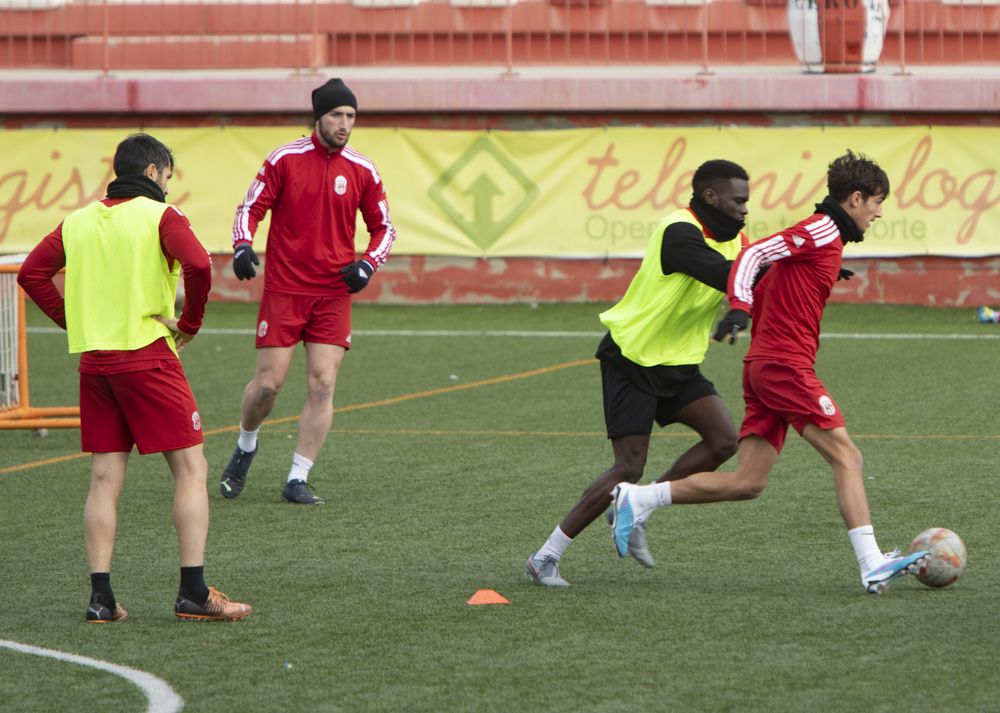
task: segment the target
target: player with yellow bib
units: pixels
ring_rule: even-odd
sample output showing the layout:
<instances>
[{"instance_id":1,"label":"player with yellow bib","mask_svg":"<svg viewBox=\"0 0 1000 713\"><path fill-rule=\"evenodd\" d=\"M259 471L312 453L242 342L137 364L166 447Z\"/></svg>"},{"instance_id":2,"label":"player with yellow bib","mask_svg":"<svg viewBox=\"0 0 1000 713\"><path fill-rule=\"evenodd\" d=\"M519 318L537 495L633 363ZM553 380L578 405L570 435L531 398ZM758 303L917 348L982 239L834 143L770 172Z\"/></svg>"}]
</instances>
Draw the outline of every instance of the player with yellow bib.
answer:
<instances>
[{"instance_id":1,"label":"player with yellow bib","mask_svg":"<svg viewBox=\"0 0 1000 713\"><path fill-rule=\"evenodd\" d=\"M693 194L689 205L666 216L650 236L642 263L622 299L599 317L608 330L595 353L601 364L606 429L614 452L614 464L587 487L582 496L545 542L525 563L525 572L538 584L551 587L569 587L559 573L560 558L574 538L609 507L612 490L621 482L637 483L643 475L653 424L683 423L698 433L701 439L681 455L658 481L675 480L700 470L714 470L737 452L737 433L728 410L712 384L700 372L719 307L725 296L731 264L748 241L742 231L748 211L749 177L742 167L728 160L710 160L696 169L692 181ZM630 554L645 567L655 566L647 546L644 527L635 528L627 546Z\"/></svg>"}]
</instances>

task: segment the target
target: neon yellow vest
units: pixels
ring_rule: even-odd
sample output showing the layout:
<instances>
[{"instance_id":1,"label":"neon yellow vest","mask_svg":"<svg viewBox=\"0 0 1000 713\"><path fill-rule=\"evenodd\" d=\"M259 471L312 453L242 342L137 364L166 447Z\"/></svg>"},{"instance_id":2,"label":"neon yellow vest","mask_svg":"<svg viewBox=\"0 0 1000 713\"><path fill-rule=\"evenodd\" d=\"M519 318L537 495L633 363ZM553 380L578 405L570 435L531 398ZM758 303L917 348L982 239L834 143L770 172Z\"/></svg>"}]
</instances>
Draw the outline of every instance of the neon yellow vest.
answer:
<instances>
[{"instance_id":1,"label":"neon yellow vest","mask_svg":"<svg viewBox=\"0 0 1000 713\"><path fill-rule=\"evenodd\" d=\"M642 263L622 299L599 317L626 358L642 366L667 365L671 366L700 364L704 359L718 307L726 295L687 275L679 272L664 276L661 265L661 250L664 229L671 224L681 222L693 224L704 234L704 230L688 209L681 209L665 217L650 237ZM741 235L729 241L721 242L706 238L706 244L731 261L738 255L743 241Z\"/></svg>"},{"instance_id":2,"label":"neon yellow vest","mask_svg":"<svg viewBox=\"0 0 1000 713\"><path fill-rule=\"evenodd\" d=\"M95 202L69 215L62 224L63 245L66 257L65 304L69 353L97 350L137 350L164 336L173 350L173 340L167 327L151 318L156 315L173 319L180 265L176 262L170 270L160 245L159 224L167 205L141 196L110 207Z\"/></svg>"}]
</instances>

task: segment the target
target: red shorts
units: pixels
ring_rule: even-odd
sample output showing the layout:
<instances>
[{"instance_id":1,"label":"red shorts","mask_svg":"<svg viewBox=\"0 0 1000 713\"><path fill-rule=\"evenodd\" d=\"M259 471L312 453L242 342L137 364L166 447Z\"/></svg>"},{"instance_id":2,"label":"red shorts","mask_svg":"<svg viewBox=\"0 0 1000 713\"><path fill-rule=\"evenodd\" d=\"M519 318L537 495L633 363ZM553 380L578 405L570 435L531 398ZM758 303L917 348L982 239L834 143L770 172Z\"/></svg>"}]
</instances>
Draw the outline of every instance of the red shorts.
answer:
<instances>
[{"instance_id":1,"label":"red shorts","mask_svg":"<svg viewBox=\"0 0 1000 713\"><path fill-rule=\"evenodd\" d=\"M293 295L265 292L259 309L256 338L256 347L288 347L303 342L335 345L349 350L351 341L351 298L348 294L333 296L315 296Z\"/></svg>"},{"instance_id":2,"label":"red shorts","mask_svg":"<svg viewBox=\"0 0 1000 713\"><path fill-rule=\"evenodd\" d=\"M790 423L800 435L807 424L811 423L825 430L846 426L842 413L812 368L761 361L752 361L745 364L743 374L743 392L746 409L739 435L740 439L750 435L757 435L767 440L779 453L782 449Z\"/></svg>"},{"instance_id":3,"label":"red shorts","mask_svg":"<svg viewBox=\"0 0 1000 713\"><path fill-rule=\"evenodd\" d=\"M181 364L175 366L107 375L80 374L81 449L85 452L130 452L134 444L142 455L186 448L203 443L202 425L195 401Z\"/></svg>"}]
</instances>

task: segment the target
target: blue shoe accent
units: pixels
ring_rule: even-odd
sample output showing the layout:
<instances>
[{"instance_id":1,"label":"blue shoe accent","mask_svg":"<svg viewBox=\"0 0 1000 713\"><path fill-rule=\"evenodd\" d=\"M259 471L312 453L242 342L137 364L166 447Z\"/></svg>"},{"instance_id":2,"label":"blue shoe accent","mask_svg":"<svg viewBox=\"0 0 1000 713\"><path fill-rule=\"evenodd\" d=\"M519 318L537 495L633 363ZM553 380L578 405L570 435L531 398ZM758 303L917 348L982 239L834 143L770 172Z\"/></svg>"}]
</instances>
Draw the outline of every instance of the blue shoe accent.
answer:
<instances>
[{"instance_id":1,"label":"blue shoe accent","mask_svg":"<svg viewBox=\"0 0 1000 713\"><path fill-rule=\"evenodd\" d=\"M635 524L634 519L634 513L629 495L623 487L620 485L615 487L614 496L612 531L613 540L619 557L624 557L628 552L628 543Z\"/></svg>"},{"instance_id":2,"label":"blue shoe accent","mask_svg":"<svg viewBox=\"0 0 1000 713\"><path fill-rule=\"evenodd\" d=\"M867 573L864 578L865 589L870 593L881 594L887 589L890 583L899 578L917 571L930 555L929 550L921 550L888 560L875 569Z\"/></svg>"}]
</instances>

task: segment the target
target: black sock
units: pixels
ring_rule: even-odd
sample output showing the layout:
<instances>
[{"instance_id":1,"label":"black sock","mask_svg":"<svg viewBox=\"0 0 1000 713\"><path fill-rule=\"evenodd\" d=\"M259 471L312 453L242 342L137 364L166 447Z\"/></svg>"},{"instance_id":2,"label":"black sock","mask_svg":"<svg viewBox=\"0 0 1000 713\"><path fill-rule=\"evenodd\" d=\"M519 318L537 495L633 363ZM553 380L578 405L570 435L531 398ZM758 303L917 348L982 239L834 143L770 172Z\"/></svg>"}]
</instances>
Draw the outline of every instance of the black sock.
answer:
<instances>
[{"instance_id":1,"label":"black sock","mask_svg":"<svg viewBox=\"0 0 1000 713\"><path fill-rule=\"evenodd\" d=\"M99 573L91 573L90 577L92 586L92 600L114 611L116 602L110 583L110 572L101 572Z\"/></svg>"},{"instance_id":2,"label":"black sock","mask_svg":"<svg viewBox=\"0 0 1000 713\"><path fill-rule=\"evenodd\" d=\"M181 567L181 575L180 588L185 595L200 605L206 602L209 594L207 586L204 579L203 570L203 566L198 566L194 567Z\"/></svg>"}]
</instances>

